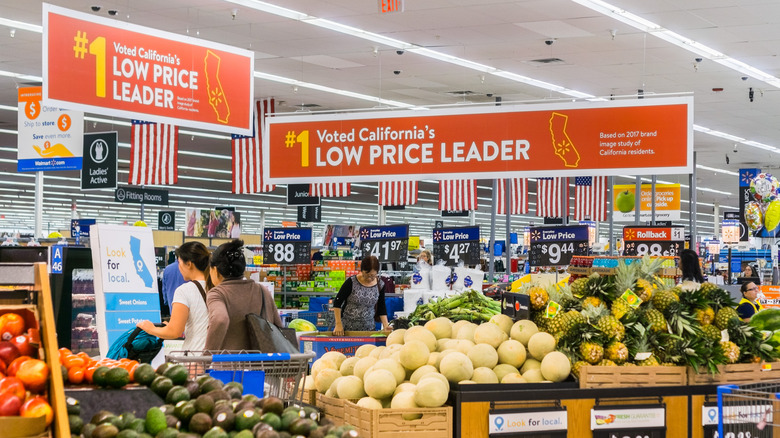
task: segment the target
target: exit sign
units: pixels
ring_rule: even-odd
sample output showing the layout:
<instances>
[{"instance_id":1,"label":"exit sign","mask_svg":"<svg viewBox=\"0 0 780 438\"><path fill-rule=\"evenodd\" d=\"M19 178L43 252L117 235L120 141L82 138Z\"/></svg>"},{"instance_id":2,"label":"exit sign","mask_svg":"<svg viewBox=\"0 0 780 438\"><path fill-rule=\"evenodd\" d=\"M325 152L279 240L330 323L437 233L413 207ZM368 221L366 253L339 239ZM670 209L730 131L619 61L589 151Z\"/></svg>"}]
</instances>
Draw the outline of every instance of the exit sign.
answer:
<instances>
[{"instance_id":1,"label":"exit sign","mask_svg":"<svg viewBox=\"0 0 780 438\"><path fill-rule=\"evenodd\" d=\"M404 0L378 0L379 12L384 13L403 12L404 8Z\"/></svg>"}]
</instances>

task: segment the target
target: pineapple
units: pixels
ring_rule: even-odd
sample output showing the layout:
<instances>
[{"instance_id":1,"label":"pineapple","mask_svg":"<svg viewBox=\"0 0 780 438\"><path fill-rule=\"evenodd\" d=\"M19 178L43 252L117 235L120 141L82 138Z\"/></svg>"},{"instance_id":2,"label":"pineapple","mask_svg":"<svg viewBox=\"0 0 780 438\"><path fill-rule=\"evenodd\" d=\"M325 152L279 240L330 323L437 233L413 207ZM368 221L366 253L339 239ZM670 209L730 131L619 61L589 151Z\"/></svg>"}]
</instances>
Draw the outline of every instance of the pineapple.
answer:
<instances>
[{"instance_id":1,"label":"pineapple","mask_svg":"<svg viewBox=\"0 0 780 438\"><path fill-rule=\"evenodd\" d=\"M540 331L549 331L549 324L551 319L547 318L544 311L536 311L532 313L532 320L537 326Z\"/></svg>"},{"instance_id":2,"label":"pineapple","mask_svg":"<svg viewBox=\"0 0 780 438\"><path fill-rule=\"evenodd\" d=\"M575 310L570 310L564 314L565 318L563 322L563 333L568 336L573 334L578 328L587 323L587 319L579 311Z\"/></svg>"},{"instance_id":3,"label":"pineapple","mask_svg":"<svg viewBox=\"0 0 780 438\"><path fill-rule=\"evenodd\" d=\"M611 309L611 314L618 319L623 319L624 316L628 315L629 318L631 318L635 312L635 311L624 298L617 298L613 303Z\"/></svg>"},{"instance_id":4,"label":"pineapple","mask_svg":"<svg viewBox=\"0 0 780 438\"><path fill-rule=\"evenodd\" d=\"M679 296L674 289L670 289L662 290L658 292L652 296L651 301L654 307L658 310L666 314L667 309L674 303L679 302Z\"/></svg>"},{"instance_id":5,"label":"pineapple","mask_svg":"<svg viewBox=\"0 0 780 438\"><path fill-rule=\"evenodd\" d=\"M649 302L652 296L655 289L655 285L642 278L638 278L636 283L637 294L642 301L643 302Z\"/></svg>"},{"instance_id":6,"label":"pineapple","mask_svg":"<svg viewBox=\"0 0 780 438\"><path fill-rule=\"evenodd\" d=\"M586 295L588 291L587 289L588 279L587 277L581 277L574 280L570 285L572 294L576 297L582 297Z\"/></svg>"},{"instance_id":7,"label":"pineapple","mask_svg":"<svg viewBox=\"0 0 780 438\"><path fill-rule=\"evenodd\" d=\"M588 296L582 301L582 305L583 309L587 307L588 306L599 307L603 302L600 298L592 296Z\"/></svg>"},{"instance_id":8,"label":"pineapple","mask_svg":"<svg viewBox=\"0 0 780 438\"><path fill-rule=\"evenodd\" d=\"M642 316L642 320L647 324L647 328L654 332L662 332L667 331L667 323L666 319L663 314L659 311L655 309L647 309Z\"/></svg>"},{"instance_id":9,"label":"pineapple","mask_svg":"<svg viewBox=\"0 0 780 438\"><path fill-rule=\"evenodd\" d=\"M699 293L705 296L705 297L709 297L714 290L719 289L715 284L709 282L705 282L700 285Z\"/></svg>"},{"instance_id":10,"label":"pineapple","mask_svg":"<svg viewBox=\"0 0 780 438\"><path fill-rule=\"evenodd\" d=\"M731 307L722 307L717 313L715 319L715 324L717 328L722 330L728 328L729 321L735 318L739 318L739 317L735 309Z\"/></svg>"},{"instance_id":11,"label":"pineapple","mask_svg":"<svg viewBox=\"0 0 780 438\"><path fill-rule=\"evenodd\" d=\"M623 339L625 335L625 327L618 319L611 315L607 315L600 318L597 322L597 328L603 332L609 339L614 339L619 341Z\"/></svg>"},{"instance_id":12,"label":"pineapple","mask_svg":"<svg viewBox=\"0 0 780 438\"><path fill-rule=\"evenodd\" d=\"M734 343L730 341L721 341L719 345L721 350L726 357L727 363L731 364L735 363L739 360L740 354L740 350L738 346Z\"/></svg>"},{"instance_id":13,"label":"pineapple","mask_svg":"<svg viewBox=\"0 0 780 438\"><path fill-rule=\"evenodd\" d=\"M637 362L637 365L642 366L660 366L661 364L658 360L654 354L652 354L647 358Z\"/></svg>"},{"instance_id":14,"label":"pineapple","mask_svg":"<svg viewBox=\"0 0 780 438\"><path fill-rule=\"evenodd\" d=\"M633 354L636 364L640 366L658 366L660 363L653 352L651 345L652 343L650 338L656 339L654 336L645 336L646 331L643 328L640 332L642 336L636 340L636 345L628 351ZM642 359L638 359L636 358L641 355ZM650 356L647 356L648 352Z\"/></svg>"},{"instance_id":15,"label":"pineapple","mask_svg":"<svg viewBox=\"0 0 780 438\"><path fill-rule=\"evenodd\" d=\"M627 290L633 291L637 277L637 263L627 263L623 259L619 259L618 265L615 269L615 291L617 296L622 295Z\"/></svg>"},{"instance_id":16,"label":"pineapple","mask_svg":"<svg viewBox=\"0 0 780 438\"><path fill-rule=\"evenodd\" d=\"M546 308L549 297L547 292L544 288L537 286L529 288L528 292L530 299L530 304L532 309L537 310L542 310Z\"/></svg>"},{"instance_id":17,"label":"pineapple","mask_svg":"<svg viewBox=\"0 0 780 438\"><path fill-rule=\"evenodd\" d=\"M715 318L715 313L711 306L703 309L697 309L694 313L695 317L703 327L712 324Z\"/></svg>"},{"instance_id":18,"label":"pineapple","mask_svg":"<svg viewBox=\"0 0 780 438\"><path fill-rule=\"evenodd\" d=\"M588 366L590 364L586 362L581 360L576 362L575 362L572 367L571 373L576 377L579 379L581 370L584 366Z\"/></svg>"},{"instance_id":19,"label":"pineapple","mask_svg":"<svg viewBox=\"0 0 780 438\"><path fill-rule=\"evenodd\" d=\"M715 326L710 324L702 328L703 335L706 340L713 342L720 342L722 338L721 331Z\"/></svg>"},{"instance_id":20,"label":"pineapple","mask_svg":"<svg viewBox=\"0 0 780 438\"><path fill-rule=\"evenodd\" d=\"M626 362L629 357L629 353L628 349L625 344L616 340L613 340L606 346L605 351L605 358L614 362L619 365Z\"/></svg>"},{"instance_id":21,"label":"pineapple","mask_svg":"<svg viewBox=\"0 0 780 438\"><path fill-rule=\"evenodd\" d=\"M579 351L585 362L592 364L596 364L600 362L603 358L604 352L604 347L594 342L585 342L580 345Z\"/></svg>"},{"instance_id":22,"label":"pineapple","mask_svg":"<svg viewBox=\"0 0 780 438\"><path fill-rule=\"evenodd\" d=\"M598 366L617 366L617 365L614 361L607 359L603 359L602 361L598 363Z\"/></svg>"}]
</instances>

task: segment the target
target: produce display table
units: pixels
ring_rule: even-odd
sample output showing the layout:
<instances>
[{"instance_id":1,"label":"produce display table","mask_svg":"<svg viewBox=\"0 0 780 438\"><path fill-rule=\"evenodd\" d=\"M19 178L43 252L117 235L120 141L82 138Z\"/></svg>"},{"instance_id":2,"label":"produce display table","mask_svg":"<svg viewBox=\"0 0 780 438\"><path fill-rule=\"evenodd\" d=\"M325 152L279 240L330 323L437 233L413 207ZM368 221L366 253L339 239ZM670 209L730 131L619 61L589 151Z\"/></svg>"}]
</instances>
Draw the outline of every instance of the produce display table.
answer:
<instances>
[{"instance_id":1,"label":"produce display table","mask_svg":"<svg viewBox=\"0 0 780 438\"><path fill-rule=\"evenodd\" d=\"M485 438L489 436L488 417L490 409L527 408L537 406L540 401L560 402L560 406L565 407L568 412L568 429L567 436L571 438L589 438L594 436L591 430L591 409L600 401L613 405L639 404L649 402L664 403L666 407L666 438L702 438L704 434L702 423L702 407L707 396L715 396L718 386L711 385L636 387L580 389L575 382L566 382L558 384L500 384L456 385L450 393L449 403L454 407L454 437Z\"/></svg>"}]
</instances>

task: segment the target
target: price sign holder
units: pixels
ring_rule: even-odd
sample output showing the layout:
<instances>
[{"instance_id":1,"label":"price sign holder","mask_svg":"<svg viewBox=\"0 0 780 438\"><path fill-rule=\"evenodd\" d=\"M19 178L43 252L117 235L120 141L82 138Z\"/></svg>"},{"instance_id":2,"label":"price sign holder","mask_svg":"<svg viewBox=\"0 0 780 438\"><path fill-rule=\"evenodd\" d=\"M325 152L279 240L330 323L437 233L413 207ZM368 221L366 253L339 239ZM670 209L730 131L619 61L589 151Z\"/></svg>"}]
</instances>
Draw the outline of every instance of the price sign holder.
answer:
<instances>
[{"instance_id":1,"label":"price sign holder","mask_svg":"<svg viewBox=\"0 0 780 438\"><path fill-rule=\"evenodd\" d=\"M378 226L362 226L359 231L360 241L360 246L364 256L369 255L373 255L377 257L380 262L392 262L407 261L408 257L408 247L409 227L407 223L402 225Z\"/></svg>"},{"instance_id":2,"label":"price sign holder","mask_svg":"<svg viewBox=\"0 0 780 438\"><path fill-rule=\"evenodd\" d=\"M540 408L494 409L488 411L488 432L490 438L503 437L530 437L563 438L568 435L568 415L567 408L556 403L556 406Z\"/></svg>"},{"instance_id":3,"label":"price sign holder","mask_svg":"<svg viewBox=\"0 0 780 438\"><path fill-rule=\"evenodd\" d=\"M530 247L528 253L528 261L531 266L567 266L574 255L588 255L589 249L589 230L587 225L575 225L573 226L543 227L530 227Z\"/></svg>"},{"instance_id":4,"label":"price sign holder","mask_svg":"<svg viewBox=\"0 0 780 438\"><path fill-rule=\"evenodd\" d=\"M652 438L666 438L666 404L661 404L635 405L596 405L591 411L591 428L594 438L621 438L625 437Z\"/></svg>"},{"instance_id":5,"label":"price sign holder","mask_svg":"<svg viewBox=\"0 0 780 438\"><path fill-rule=\"evenodd\" d=\"M623 230L624 249L623 256L641 256L645 255L656 256L679 256L680 251L684 248L685 233L683 226L625 226Z\"/></svg>"},{"instance_id":6,"label":"price sign holder","mask_svg":"<svg viewBox=\"0 0 780 438\"><path fill-rule=\"evenodd\" d=\"M311 248L312 228L264 228L264 234L263 249L264 263L269 264L289 265L298 264L308 264L311 260Z\"/></svg>"},{"instance_id":7,"label":"price sign holder","mask_svg":"<svg viewBox=\"0 0 780 438\"><path fill-rule=\"evenodd\" d=\"M444 260L447 266L457 266L461 260L466 265L476 265L480 263L480 254L479 239L480 235L478 226L470 226L468 227L447 227L434 229L432 233L433 237L434 249L433 251L435 260Z\"/></svg>"}]
</instances>

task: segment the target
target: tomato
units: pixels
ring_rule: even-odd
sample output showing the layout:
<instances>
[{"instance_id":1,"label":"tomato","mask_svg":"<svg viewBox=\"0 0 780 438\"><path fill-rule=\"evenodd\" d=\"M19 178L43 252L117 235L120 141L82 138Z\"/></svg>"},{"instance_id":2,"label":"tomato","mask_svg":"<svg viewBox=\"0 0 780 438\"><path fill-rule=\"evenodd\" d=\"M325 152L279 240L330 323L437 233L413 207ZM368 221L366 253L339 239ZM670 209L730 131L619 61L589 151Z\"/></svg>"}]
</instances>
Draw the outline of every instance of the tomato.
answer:
<instances>
[{"instance_id":1,"label":"tomato","mask_svg":"<svg viewBox=\"0 0 780 438\"><path fill-rule=\"evenodd\" d=\"M37 357L37 353L34 348L30 342L30 338L29 334L25 334L14 337L9 341L16 346L22 356L23 355L34 357Z\"/></svg>"},{"instance_id":2,"label":"tomato","mask_svg":"<svg viewBox=\"0 0 780 438\"><path fill-rule=\"evenodd\" d=\"M38 417L45 416L46 425L49 426L53 420L53 411L45 397L37 396L28 400L21 405L20 414L23 417Z\"/></svg>"},{"instance_id":3,"label":"tomato","mask_svg":"<svg viewBox=\"0 0 780 438\"><path fill-rule=\"evenodd\" d=\"M0 417L5 416L18 416L22 403L22 399L18 397L12 393L8 392L9 393L0 393Z\"/></svg>"},{"instance_id":4,"label":"tomato","mask_svg":"<svg viewBox=\"0 0 780 438\"><path fill-rule=\"evenodd\" d=\"M96 365L89 366L85 369L84 374L84 376L88 383L93 383L93 375L95 371L98 367L98 365L94 364Z\"/></svg>"},{"instance_id":5,"label":"tomato","mask_svg":"<svg viewBox=\"0 0 780 438\"><path fill-rule=\"evenodd\" d=\"M77 353L77 355L85 360L85 363L88 363L94 360L87 354L88 353L82 351L82 352Z\"/></svg>"},{"instance_id":6,"label":"tomato","mask_svg":"<svg viewBox=\"0 0 780 438\"><path fill-rule=\"evenodd\" d=\"M75 384L79 384L84 381L85 373L85 369L78 367L73 367L68 370L68 382Z\"/></svg>"},{"instance_id":7,"label":"tomato","mask_svg":"<svg viewBox=\"0 0 780 438\"><path fill-rule=\"evenodd\" d=\"M15 377L11 376L7 376L0 380L0 394L10 393L16 396L20 399L24 399L26 391L23 382L19 379Z\"/></svg>"},{"instance_id":8,"label":"tomato","mask_svg":"<svg viewBox=\"0 0 780 438\"><path fill-rule=\"evenodd\" d=\"M0 338L7 341L15 337L23 334L26 329L24 318L18 314L12 313L6 313L0 316Z\"/></svg>"},{"instance_id":9,"label":"tomato","mask_svg":"<svg viewBox=\"0 0 780 438\"><path fill-rule=\"evenodd\" d=\"M86 365L86 361L82 357L75 355L69 355L64 359L63 364L68 369L75 367L82 367L82 368Z\"/></svg>"},{"instance_id":10,"label":"tomato","mask_svg":"<svg viewBox=\"0 0 780 438\"><path fill-rule=\"evenodd\" d=\"M42 392L46 387L49 374L49 367L44 361L37 359L28 359L20 364L16 373L16 377L22 381L27 389L33 392Z\"/></svg>"},{"instance_id":11,"label":"tomato","mask_svg":"<svg viewBox=\"0 0 780 438\"><path fill-rule=\"evenodd\" d=\"M15 376L20 365L24 362L31 359L31 357L27 356L20 356L14 360L8 365L6 374L10 376Z\"/></svg>"}]
</instances>

